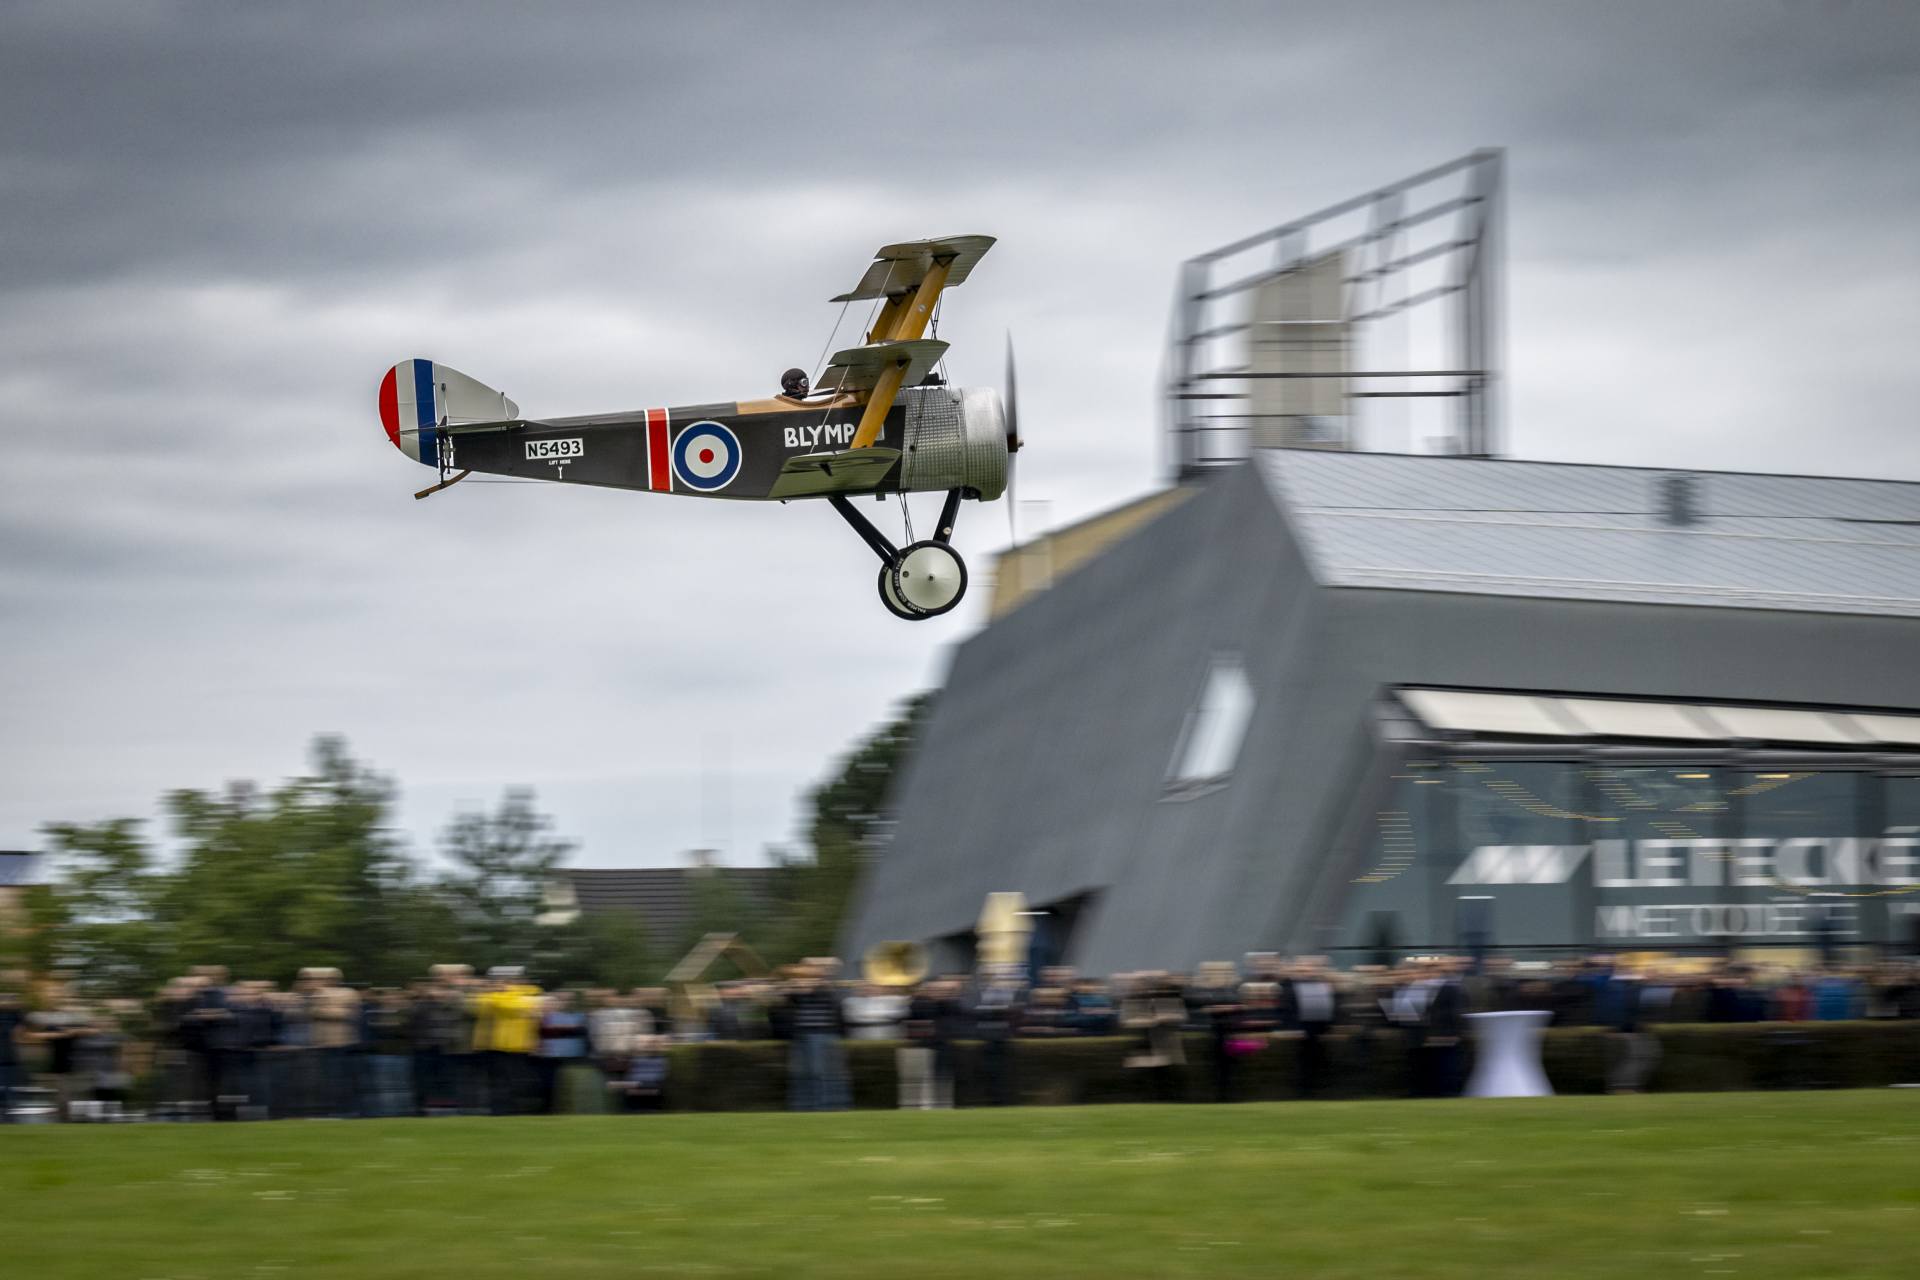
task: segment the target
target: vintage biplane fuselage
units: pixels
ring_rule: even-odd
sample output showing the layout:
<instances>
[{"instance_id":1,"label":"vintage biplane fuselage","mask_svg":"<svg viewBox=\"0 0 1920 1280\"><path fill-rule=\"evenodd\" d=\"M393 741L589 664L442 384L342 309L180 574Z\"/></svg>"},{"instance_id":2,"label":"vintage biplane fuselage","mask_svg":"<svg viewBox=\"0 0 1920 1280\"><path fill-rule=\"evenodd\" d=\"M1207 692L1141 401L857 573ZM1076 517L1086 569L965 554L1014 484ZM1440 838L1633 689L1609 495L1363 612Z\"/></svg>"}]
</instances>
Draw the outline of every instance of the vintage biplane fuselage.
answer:
<instances>
[{"instance_id":1,"label":"vintage biplane fuselage","mask_svg":"<svg viewBox=\"0 0 1920 1280\"><path fill-rule=\"evenodd\" d=\"M846 494L966 490L968 496L991 502L1004 492L1008 458L1006 419L998 391L927 384L902 390L887 410L872 447L848 457L865 408L864 398L851 394L801 400L786 397L524 421L504 430L501 422L464 424L453 418L420 427L416 400L414 429L387 427L401 451L436 469L713 498L779 500ZM393 383L410 376L436 387L454 372L424 360L405 362L387 375Z\"/></svg>"},{"instance_id":2,"label":"vintage biplane fuselage","mask_svg":"<svg viewBox=\"0 0 1920 1280\"><path fill-rule=\"evenodd\" d=\"M569 417L525 418L509 398L460 372L427 359L405 360L388 371L379 391L379 413L390 441L406 455L436 469L441 479L417 498L442 490L470 473L722 499L777 501L826 497L882 560L879 594L896 616L921 619L949 611L965 591L966 570L949 543L960 500L994 501L1007 489L1011 455L1020 445L1006 402L993 390L949 386L933 373L949 344L923 336L941 290L961 283L993 242L989 236L966 236L888 246L880 251L857 287L834 302L873 300L877 313L864 345L837 352L816 386L769 398ZM849 505L850 496L946 492L947 498L932 539L897 548Z\"/></svg>"}]
</instances>

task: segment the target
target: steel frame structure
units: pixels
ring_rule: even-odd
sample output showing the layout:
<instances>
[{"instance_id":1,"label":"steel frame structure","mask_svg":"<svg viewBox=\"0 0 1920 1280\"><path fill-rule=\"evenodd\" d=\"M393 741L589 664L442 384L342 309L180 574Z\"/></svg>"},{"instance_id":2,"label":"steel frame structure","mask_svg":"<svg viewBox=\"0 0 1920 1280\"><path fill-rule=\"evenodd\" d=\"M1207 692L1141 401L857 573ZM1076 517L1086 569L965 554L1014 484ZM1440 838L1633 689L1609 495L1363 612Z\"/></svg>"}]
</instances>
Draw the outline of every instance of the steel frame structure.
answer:
<instances>
[{"instance_id":1,"label":"steel frame structure","mask_svg":"<svg viewBox=\"0 0 1920 1280\"><path fill-rule=\"evenodd\" d=\"M1182 479L1243 459L1251 449L1251 414L1233 411L1249 398L1248 383L1257 378L1344 378L1349 401L1408 399L1453 400L1452 431L1440 451L1471 456L1494 456L1499 434L1497 395L1500 382L1504 152L1484 149L1190 259L1181 268L1164 371L1170 469ZM1424 307L1442 310L1448 358L1435 367L1362 368L1333 373L1255 373L1245 364L1255 289L1326 254L1346 250L1352 268L1343 278L1346 317L1354 329L1356 352L1366 355L1362 338L1373 323ZM1349 447L1365 447L1357 428Z\"/></svg>"}]
</instances>

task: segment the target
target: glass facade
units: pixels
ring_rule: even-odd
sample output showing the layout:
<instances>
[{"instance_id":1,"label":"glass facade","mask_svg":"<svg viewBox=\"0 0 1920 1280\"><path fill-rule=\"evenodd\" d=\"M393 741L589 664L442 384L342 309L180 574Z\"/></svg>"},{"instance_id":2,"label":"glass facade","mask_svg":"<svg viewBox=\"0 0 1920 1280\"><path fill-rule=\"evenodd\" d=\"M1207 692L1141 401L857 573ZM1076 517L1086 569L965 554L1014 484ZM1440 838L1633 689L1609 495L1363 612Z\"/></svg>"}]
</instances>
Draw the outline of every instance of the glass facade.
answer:
<instances>
[{"instance_id":1,"label":"glass facade","mask_svg":"<svg viewBox=\"0 0 1920 1280\"><path fill-rule=\"evenodd\" d=\"M1394 777L1376 814L1369 864L1351 878L1333 945L1354 960L1369 960L1408 950L1725 949L1781 945L1807 948L1920 942L1920 778L1853 770L1737 770L1724 767L1564 761L1462 761L1411 764Z\"/></svg>"}]
</instances>

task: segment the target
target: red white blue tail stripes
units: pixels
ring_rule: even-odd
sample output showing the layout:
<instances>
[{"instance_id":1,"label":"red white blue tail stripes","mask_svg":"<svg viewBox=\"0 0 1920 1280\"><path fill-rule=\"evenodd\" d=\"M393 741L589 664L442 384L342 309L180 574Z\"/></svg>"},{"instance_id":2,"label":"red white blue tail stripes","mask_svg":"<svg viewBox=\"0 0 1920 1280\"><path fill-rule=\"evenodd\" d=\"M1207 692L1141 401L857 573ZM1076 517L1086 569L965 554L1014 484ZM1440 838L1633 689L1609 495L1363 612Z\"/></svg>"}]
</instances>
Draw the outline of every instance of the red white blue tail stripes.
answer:
<instances>
[{"instance_id":1,"label":"red white blue tail stripes","mask_svg":"<svg viewBox=\"0 0 1920 1280\"><path fill-rule=\"evenodd\" d=\"M442 438L448 425L515 421L519 415L518 406L504 394L448 366L424 359L412 359L399 363L387 372L379 390L379 412L387 435L396 448L424 464L438 467L444 458L451 464L450 452L444 448Z\"/></svg>"},{"instance_id":2,"label":"red white blue tail stripes","mask_svg":"<svg viewBox=\"0 0 1920 1280\"><path fill-rule=\"evenodd\" d=\"M380 387L379 408L383 425L391 442L409 456L429 466L437 466L439 461L439 425L442 419L438 399L438 386L433 361L414 359L401 362L388 371Z\"/></svg>"}]
</instances>

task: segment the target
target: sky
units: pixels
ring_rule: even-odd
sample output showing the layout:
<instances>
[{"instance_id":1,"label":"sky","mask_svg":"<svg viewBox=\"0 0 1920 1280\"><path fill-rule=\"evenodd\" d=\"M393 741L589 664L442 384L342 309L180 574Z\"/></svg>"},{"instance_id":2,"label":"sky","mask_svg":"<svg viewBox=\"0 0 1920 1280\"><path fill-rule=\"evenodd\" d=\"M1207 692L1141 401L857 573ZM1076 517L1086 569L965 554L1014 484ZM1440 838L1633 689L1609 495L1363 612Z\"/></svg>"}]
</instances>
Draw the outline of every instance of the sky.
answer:
<instances>
[{"instance_id":1,"label":"sky","mask_svg":"<svg viewBox=\"0 0 1920 1280\"><path fill-rule=\"evenodd\" d=\"M1000 238L941 318L955 381L998 386L1007 333L1020 355L1022 535L1077 519L1165 484L1159 378L1177 269L1191 255L1483 146L1506 148L1505 451L1526 458L1920 478L1920 7L1902 3L1326 4L618 5L65 3L0 9L0 848L38 848L44 823L160 816L165 791L298 773L314 734L335 732L400 786L399 822L424 857L451 815L527 784L586 866L674 865L697 846L744 864L798 843L807 789L907 695L940 682L951 646L982 625L992 555L1009 540L1005 510L967 506L956 538L977 588L951 616L907 625L879 608L871 556L822 504L748 505L570 487L472 483L416 503L431 474L392 450L374 410L378 380L396 360L426 356L476 376L539 417L767 395L788 365L814 366L847 290L881 243L960 232Z\"/></svg>"}]
</instances>

